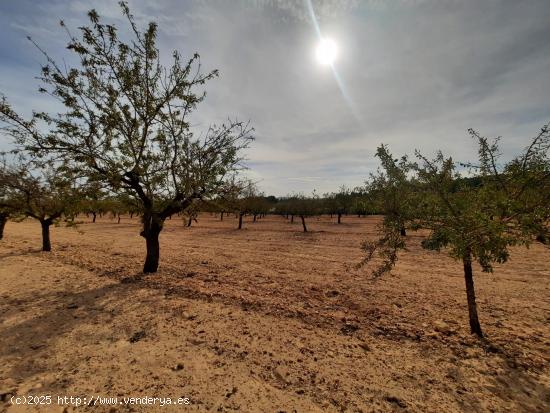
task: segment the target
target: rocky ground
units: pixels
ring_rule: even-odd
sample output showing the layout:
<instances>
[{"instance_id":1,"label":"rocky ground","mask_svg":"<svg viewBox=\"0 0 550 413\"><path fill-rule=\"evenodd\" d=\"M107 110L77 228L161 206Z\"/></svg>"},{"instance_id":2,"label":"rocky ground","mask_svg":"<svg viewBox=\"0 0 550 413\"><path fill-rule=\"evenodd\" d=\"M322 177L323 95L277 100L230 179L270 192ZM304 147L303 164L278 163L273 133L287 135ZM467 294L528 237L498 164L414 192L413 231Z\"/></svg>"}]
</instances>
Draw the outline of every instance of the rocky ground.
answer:
<instances>
[{"instance_id":1,"label":"rocky ground","mask_svg":"<svg viewBox=\"0 0 550 413\"><path fill-rule=\"evenodd\" d=\"M470 335L461 265L442 254L421 250L419 234L409 235L409 245L392 274L373 281L367 268L354 267L361 260L360 241L375 237L377 218L344 217L340 226L328 217L309 219L310 233L303 234L298 220L293 225L281 217L267 217L256 223L245 221L245 230L237 231L234 217L218 218L205 214L189 229L178 219L169 220L161 236L161 267L157 274L140 277L144 248L137 219L123 218L120 224L105 218L92 225L86 217L78 228L52 228L52 253L40 253L40 226L36 222L8 223L0 248L0 411L68 411L121 412L133 411L294 412L546 412L550 410L549 342L550 332L550 249L539 244L513 251L511 261L487 275L475 268L480 318L487 337L483 342ZM126 404L124 397L189 398L189 404L173 406ZM51 405L13 405L10 401L13 395L24 396L53 396ZM58 397L111 398L93 406L58 405Z\"/></svg>"}]
</instances>

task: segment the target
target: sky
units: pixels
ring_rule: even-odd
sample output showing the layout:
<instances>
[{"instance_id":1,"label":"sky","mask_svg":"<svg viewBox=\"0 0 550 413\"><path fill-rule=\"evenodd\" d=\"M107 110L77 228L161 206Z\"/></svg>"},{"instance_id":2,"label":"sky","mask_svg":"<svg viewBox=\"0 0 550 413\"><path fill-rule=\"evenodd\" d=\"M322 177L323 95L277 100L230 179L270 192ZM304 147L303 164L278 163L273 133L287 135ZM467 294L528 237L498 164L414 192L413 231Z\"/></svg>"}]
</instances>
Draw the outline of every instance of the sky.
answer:
<instances>
[{"instance_id":1,"label":"sky","mask_svg":"<svg viewBox=\"0 0 550 413\"><path fill-rule=\"evenodd\" d=\"M169 58L174 49L187 57L198 51L204 71L218 69L221 75L204 86L208 94L192 117L193 129L198 132L227 119L250 120L256 139L246 153L248 174L266 194L317 193L336 191L342 184L352 188L363 183L377 167L376 147L385 142L396 156L418 150L429 156L440 150L459 161L473 161L478 150L466 130L471 127L488 137L502 136L501 149L504 160L518 154L550 118L550 0L387 0L339 1L241 0L225 1L135 0L127 2L140 25L144 26L150 21L158 22L160 55ZM92 6L110 23L127 29L116 0L43 0L1 0L0 5L0 93L5 94L19 112L30 114L33 109L52 110L52 102L37 93L39 82L35 78L45 60L27 39L29 35L56 59L70 61L66 34L58 23L61 18L72 31L86 23L86 13ZM332 66L321 65L315 56L320 34L335 41L338 53ZM10 148L9 138L0 135L0 149Z\"/></svg>"}]
</instances>

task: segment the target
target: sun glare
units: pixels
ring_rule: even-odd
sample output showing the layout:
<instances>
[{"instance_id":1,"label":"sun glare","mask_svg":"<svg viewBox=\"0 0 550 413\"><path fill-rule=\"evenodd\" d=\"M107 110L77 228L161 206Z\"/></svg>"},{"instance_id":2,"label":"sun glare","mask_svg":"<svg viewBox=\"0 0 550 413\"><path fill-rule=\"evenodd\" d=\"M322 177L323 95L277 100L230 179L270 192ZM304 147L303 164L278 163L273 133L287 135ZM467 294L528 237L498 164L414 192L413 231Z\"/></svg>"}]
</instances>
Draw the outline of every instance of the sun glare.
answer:
<instances>
[{"instance_id":1,"label":"sun glare","mask_svg":"<svg viewBox=\"0 0 550 413\"><path fill-rule=\"evenodd\" d=\"M321 40L318 46L317 45L316 55L318 62L324 65L331 65L334 61L337 55L337 47L335 42L331 39L326 38Z\"/></svg>"}]
</instances>

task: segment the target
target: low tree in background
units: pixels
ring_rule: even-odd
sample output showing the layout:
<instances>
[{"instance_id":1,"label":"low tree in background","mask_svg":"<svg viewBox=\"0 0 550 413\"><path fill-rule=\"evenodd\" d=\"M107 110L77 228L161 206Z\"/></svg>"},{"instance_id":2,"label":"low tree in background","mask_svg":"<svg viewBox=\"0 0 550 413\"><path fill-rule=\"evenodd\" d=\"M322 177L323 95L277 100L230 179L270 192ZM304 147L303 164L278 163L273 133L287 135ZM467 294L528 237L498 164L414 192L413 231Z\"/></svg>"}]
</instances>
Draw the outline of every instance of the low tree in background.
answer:
<instances>
[{"instance_id":1,"label":"low tree in background","mask_svg":"<svg viewBox=\"0 0 550 413\"><path fill-rule=\"evenodd\" d=\"M359 217L363 216L377 214L381 212L377 210L376 205L372 198L367 191L363 188L355 188L354 191L355 196L353 197L351 207L351 212Z\"/></svg>"},{"instance_id":2,"label":"low tree in background","mask_svg":"<svg viewBox=\"0 0 550 413\"><path fill-rule=\"evenodd\" d=\"M184 222L187 227L191 227L193 221L198 222L197 218L200 211L199 203L195 202L183 211L183 214Z\"/></svg>"},{"instance_id":3,"label":"low tree in background","mask_svg":"<svg viewBox=\"0 0 550 413\"><path fill-rule=\"evenodd\" d=\"M9 200L9 206L13 217L18 220L28 217L38 220L41 226L42 234L42 251L51 251L50 230L51 225L57 224L63 219L69 223L73 223L75 215L77 214L82 195L73 177L66 174L66 171L49 167L36 168L30 174L28 165L19 165L10 167L5 167L0 170L0 186L5 198Z\"/></svg>"},{"instance_id":4,"label":"low tree in background","mask_svg":"<svg viewBox=\"0 0 550 413\"><path fill-rule=\"evenodd\" d=\"M238 215L238 230L242 229L244 215L248 214L253 213L255 199L259 196L258 190L255 184L252 181L246 180L239 183L236 187L236 192L232 192L236 197L233 202L233 210L235 210Z\"/></svg>"},{"instance_id":5,"label":"low tree in background","mask_svg":"<svg viewBox=\"0 0 550 413\"><path fill-rule=\"evenodd\" d=\"M255 222L260 218L264 216L270 211L271 205L264 193L260 192L256 196L250 197L248 200L249 207L248 207L253 218L253 222Z\"/></svg>"},{"instance_id":6,"label":"low tree in background","mask_svg":"<svg viewBox=\"0 0 550 413\"><path fill-rule=\"evenodd\" d=\"M223 185L228 175L240 167L242 149L246 148L251 140L251 130L247 123L235 121L211 127L198 138L190 130L189 115L203 99L205 94L199 94L194 90L217 75L217 71L202 74L198 53L185 62L178 52L173 52L170 67L163 66L156 43L157 25L151 22L143 33L139 30L126 4L121 2L122 11L129 23L132 42L122 41L115 26L102 23L95 10L89 11L90 26L80 27L80 39L70 34L68 49L74 53L81 64L71 68L58 64L45 52L47 63L43 68L41 78L44 85L40 90L59 100L67 108L64 113L55 116L44 112L34 113L31 120L26 120L14 111L4 97L0 104L0 121L21 146L36 156L53 155L72 164L84 175L109 185L112 191L130 193L139 201L143 224L141 235L145 238L147 251L143 273L157 272L160 250L159 235L167 218L186 209L196 200L215 196Z\"/></svg>"},{"instance_id":7,"label":"low tree in background","mask_svg":"<svg viewBox=\"0 0 550 413\"><path fill-rule=\"evenodd\" d=\"M309 232L306 223L306 217L314 216L319 215L322 210L320 198L314 192L312 196L308 197L302 194L287 197L285 201L287 206L286 207L289 212L292 216L298 216L301 220L303 232Z\"/></svg>"},{"instance_id":8,"label":"low tree in background","mask_svg":"<svg viewBox=\"0 0 550 413\"><path fill-rule=\"evenodd\" d=\"M384 219L399 227L400 235L406 236L406 224L409 220L411 213L412 203L411 195L413 187L408 176L411 171L412 165L409 161L407 155L399 159L394 159L392 155L384 144L377 148L376 155L380 160L382 168L376 174L372 174L367 186L367 191L372 199L376 203L377 209L383 213Z\"/></svg>"},{"instance_id":9,"label":"low tree in background","mask_svg":"<svg viewBox=\"0 0 550 413\"><path fill-rule=\"evenodd\" d=\"M475 295L472 263L477 262L484 272L493 272L493 263L504 263L509 259L509 246L529 245L537 235L548 231L548 219L550 212L550 163L549 159L550 135L547 125L522 154L504 165L499 165L498 139L491 143L472 129L468 132L477 140L479 151L479 164L465 164L473 178L464 179L459 172L460 165L440 152L431 160L417 152L418 163L413 164L415 191L413 197L414 212L407 217L405 224L414 229L424 229L430 231L422 243L423 248L445 252L453 258L462 262L466 288L470 328L471 332L482 338L483 334L479 320ZM377 241L364 243L367 263L377 252L383 259L382 264L373 273L378 276L391 269L397 260L397 251L405 247L405 239L400 232L403 222L402 216L388 215L382 225L383 236Z\"/></svg>"},{"instance_id":10,"label":"low tree in background","mask_svg":"<svg viewBox=\"0 0 550 413\"><path fill-rule=\"evenodd\" d=\"M109 205L107 198L107 192L101 183L96 181L87 183L83 188L83 199L81 203L81 210L87 217L92 214L92 223L96 223L97 215L101 216L108 211Z\"/></svg>"},{"instance_id":11,"label":"low tree in background","mask_svg":"<svg viewBox=\"0 0 550 413\"><path fill-rule=\"evenodd\" d=\"M344 185L342 185L337 192L332 195L335 201L336 208L335 212L337 215L337 223L340 224L342 215L347 215L350 211L352 207L353 203L353 196L351 190Z\"/></svg>"}]
</instances>

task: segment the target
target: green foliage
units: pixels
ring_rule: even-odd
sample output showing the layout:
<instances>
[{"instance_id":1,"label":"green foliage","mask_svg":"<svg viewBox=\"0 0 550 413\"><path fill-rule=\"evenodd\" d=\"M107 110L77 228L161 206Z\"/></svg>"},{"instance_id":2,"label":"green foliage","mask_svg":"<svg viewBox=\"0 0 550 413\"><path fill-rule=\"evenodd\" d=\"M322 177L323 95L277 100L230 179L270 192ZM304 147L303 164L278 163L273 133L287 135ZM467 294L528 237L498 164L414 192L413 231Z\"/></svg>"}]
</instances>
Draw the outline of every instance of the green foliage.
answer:
<instances>
[{"instance_id":1,"label":"green foliage","mask_svg":"<svg viewBox=\"0 0 550 413\"><path fill-rule=\"evenodd\" d=\"M217 71L202 73L198 53L185 61L177 51L173 51L170 65L166 67L161 63L160 52L156 45L157 25L151 22L143 32L139 30L126 3L120 2L122 12L129 23L132 40L125 43L119 35L117 27L103 23L94 9L88 13L90 25L79 28L81 35L75 36L66 28L69 38L68 48L78 59L79 65L72 67L57 64L47 53L43 52L47 62L40 75L43 85L40 90L61 102L65 109L64 113L53 115L43 112L34 113L32 119L27 121L15 112L4 97L0 103L0 120L19 145L37 157L55 156L72 164L81 176L110 185L111 191L131 193L139 202L143 221L142 235L146 238L158 236L167 217L184 210L196 200L215 197L224 186L228 176L241 168L242 151L251 141L251 129L247 123L229 120L226 124L212 126L198 137L190 128L189 117L206 95L195 90L218 75Z\"/></svg>"},{"instance_id":2,"label":"green foliage","mask_svg":"<svg viewBox=\"0 0 550 413\"><path fill-rule=\"evenodd\" d=\"M44 165L34 168L31 173L30 164L19 164L12 166L5 164L0 168L0 190L3 206L9 210L12 219L21 220L29 217L52 224L57 224L63 219L69 224L73 223L75 215L77 214L82 194L74 177L68 174L62 168L56 168L51 165Z\"/></svg>"},{"instance_id":3,"label":"green foliage","mask_svg":"<svg viewBox=\"0 0 550 413\"><path fill-rule=\"evenodd\" d=\"M379 148L377 154L381 159L385 173L374 176L370 188L383 194L386 212L382 228L383 235L380 240L364 243L364 249L367 254L365 262L369 261L379 252L383 259L382 265L374 273L379 276L392 268L397 258L397 250L405 247L404 238L397 236L400 227L405 226L412 228L428 230L428 235L422 243L423 248L439 251L443 250L457 260L472 259L478 262L485 272L491 272L495 263L505 263L509 257L509 246L528 245L536 235L547 232L550 209L550 165L548 155L550 143L548 126L545 126L522 154L504 165L499 165L498 139L492 142L470 129L470 134L477 142L479 150L479 160L477 164L460 164L438 152L435 158L431 160L416 151L417 162L408 162L405 156L397 164L384 146Z\"/></svg>"},{"instance_id":4,"label":"green foliage","mask_svg":"<svg viewBox=\"0 0 550 413\"><path fill-rule=\"evenodd\" d=\"M479 160L477 164L459 164L439 152L431 160L416 151L417 162L411 164L403 157L399 169L384 146L379 149L378 155L383 161L384 175L379 175L375 185L389 202L381 229L382 235L379 240L365 242L363 246L366 255L361 265L370 261L377 255L382 259L381 264L372 272L375 277L390 271L396 262L399 250L405 248L405 237L399 232L404 226L427 231L427 236L422 242L422 248L445 252L454 259L462 261L466 286L470 326L472 333L483 336L477 313L473 275L472 262L477 261L484 272L492 272L494 263L505 263L509 258L509 247L519 245L529 245L535 238L545 240L550 216L550 132L547 124L523 153L504 165L499 164L498 139L490 142L473 130L468 131L478 144ZM399 202L398 214L394 212L392 199L401 195L398 186L405 187L405 209L401 208L403 204ZM461 174L460 167L465 168L468 177Z\"/></svg>"}]
</instances>

